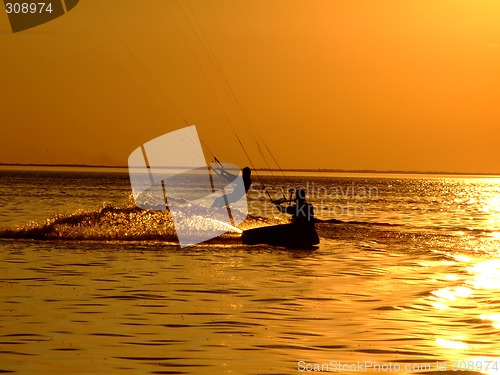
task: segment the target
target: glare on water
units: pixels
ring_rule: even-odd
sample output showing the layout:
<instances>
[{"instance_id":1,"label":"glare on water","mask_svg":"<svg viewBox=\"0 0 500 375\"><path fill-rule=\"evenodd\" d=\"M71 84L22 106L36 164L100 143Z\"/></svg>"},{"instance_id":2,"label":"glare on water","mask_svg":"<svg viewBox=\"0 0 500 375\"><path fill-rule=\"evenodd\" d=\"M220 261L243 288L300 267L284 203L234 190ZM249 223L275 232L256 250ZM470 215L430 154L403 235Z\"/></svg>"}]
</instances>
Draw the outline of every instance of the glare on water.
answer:
<instances>
[{"instance_id":1,"label":"glare on water","mask_svg":"<svg viewBox=\"0 0 500 375\"><path fill-rule=\"evenodd\" d=\"M174 227L168 213L137 210L118 201L129 194L128 180L115 175L65 175L64 179L45 174L11 175L0 180L0 197L4 202L0 226L22 225L15 238L0 239L1 300L0 305L0 370L29 374L43 373L64 374L206 373L293 374L304 364L356 363L362 361L384 364L412 364L412 369L398 373L440 371L454 372L454 367L476 373L497 374L500 367L498 335L500 327L500 215L500 181L489 179L445 178L357 178L317 178L314 182L330 195L326 198L310 193L310 200L318 209L364 205L364 215L352 218L345 210L344 224L318 223L321 246L315 251L300 251L266 246L245 246L238 243L236 229L228 223L200 217L185 223L194 227L216 225L232 231L229 236L182 250L176 245ZM354 186L369 186L379 193L369 198L335 195ZM277 222L253 214L247 225L256 226ZM48 208L48 202L57 202L60 211L56 217ZM307 183L302 177L293 181L298 185ZM267 203L263 198L255 207L263 208ZM30 203L22 193L29 189ZM24 224L33 218L36 224ZM258 197L256 190L249 197Z\"/></svg>"}]
</instances>

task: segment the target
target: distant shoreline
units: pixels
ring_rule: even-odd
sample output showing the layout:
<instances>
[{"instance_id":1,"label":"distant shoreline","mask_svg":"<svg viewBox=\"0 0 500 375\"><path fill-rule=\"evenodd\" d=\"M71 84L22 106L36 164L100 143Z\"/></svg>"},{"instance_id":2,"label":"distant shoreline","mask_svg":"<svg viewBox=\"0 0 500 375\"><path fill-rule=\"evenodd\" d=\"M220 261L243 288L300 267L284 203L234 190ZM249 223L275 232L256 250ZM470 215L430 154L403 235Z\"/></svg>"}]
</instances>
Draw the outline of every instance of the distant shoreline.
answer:
<instances>
[{"instance_id":1,"label":"distant shoreline","mask_svg":"<svg viewBox=\"0 0 500 375\"><path fill-rule=\"evenodd\" d=\"M340 169L318 168L315 169L311 168L284 169L264 168L256 168L256 171L267 172L303 172L326 173L336 173L359 174L386 174L421 175L452 175L475 176L500 176L500 173L466 172L434 171L411 171L389 170L374 170L366 169L352 170ZM91 168L114 169L127 169L127 166L105 165L68 164L40 164L6 163L0 163L0 166L17 167L43 167L66 168Z\"/></svg>"}]
</instances>

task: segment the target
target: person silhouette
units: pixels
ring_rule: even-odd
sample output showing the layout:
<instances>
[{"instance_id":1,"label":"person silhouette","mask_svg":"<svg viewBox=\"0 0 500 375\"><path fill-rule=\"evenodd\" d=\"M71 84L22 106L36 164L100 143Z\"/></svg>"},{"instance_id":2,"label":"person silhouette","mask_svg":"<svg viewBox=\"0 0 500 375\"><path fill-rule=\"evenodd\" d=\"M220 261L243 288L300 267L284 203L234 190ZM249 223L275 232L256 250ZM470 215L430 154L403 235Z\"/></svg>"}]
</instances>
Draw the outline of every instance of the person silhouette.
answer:
<instances>
[{"instance_id":1,"label":"person silhouette","mask_svg":"<svg viewBox=\"0 0 500 375\"><path fill-rule=\"evenodd\" d=\"M245 192L247 193L250 188L252 183L251 176L251 169L248 167L244 167L242 170L242 177L244 184Z\"/></svg>"},{"instance_id":2,"label":"person silhouette","mask_svg":"<svg viewBox=\"0 0 500 375\"><path fill-rule=\"evenodd\" d=\"M319 244L319 238L316 231L315 224L314 210L312 205L306 202L306 193L305 189L297 189L295 193L295 203L287 206L281 206L285 202L282 200L273 201L279 211L291 215L292 219L292 227L294 231L296 231L303 242L311 244Z\"/></svg>"},{"instance_id":3,"label":"person silhouette","mask_svg":"<svg viewBox=\"0 0 500 375\"><path fill-rule=\"evenodd\" d=\"M241 172L243 182L243 186L236 184L233 186L233 190L230 194L225 194L215 199L211 206L214 208L222 208L228 204L237 202L240 199L247 193L250 188L252 183L251 176L251 169L248 167L244 167ZM221 176L231 181L235 180L237 176L234 175L224 170L223 169L220 173Z\"/></svg>"},{"instance_id":4,"label":"person silhouette","mask_svg":"<svg viewBox=\"0 0 500 375\"><path fill-rule=\"evenodd\" d=\"M273 201L277 208L280 212L285 213L291 215L293 224L302 225L309 225L314 224L314 213L313 206L306 202L306 193L304 189L297 189L295 193L295 202L293 205L283 206L281 205L284 203L283 199Z\"/></svg>"},{"instance_id":5,"label":"person silhouette","mask_svg":"<svg viewBox=\"0 0 500 375\"><path fill-rule=\"evenodd\" d=\"M242 243L250 245L261 244L267 244L275 246L283 246L288 248L303 249L314 249L320 242L315 226L315 220L313 206L306 202L306 191L302 189L295 190L295 203L287 206L281 205L286 202L286 199L274 200L272 201L280 212L291 215L292 221L291 223L252 228L243 231L241 238Z\"/></svg>"}]
</instances>

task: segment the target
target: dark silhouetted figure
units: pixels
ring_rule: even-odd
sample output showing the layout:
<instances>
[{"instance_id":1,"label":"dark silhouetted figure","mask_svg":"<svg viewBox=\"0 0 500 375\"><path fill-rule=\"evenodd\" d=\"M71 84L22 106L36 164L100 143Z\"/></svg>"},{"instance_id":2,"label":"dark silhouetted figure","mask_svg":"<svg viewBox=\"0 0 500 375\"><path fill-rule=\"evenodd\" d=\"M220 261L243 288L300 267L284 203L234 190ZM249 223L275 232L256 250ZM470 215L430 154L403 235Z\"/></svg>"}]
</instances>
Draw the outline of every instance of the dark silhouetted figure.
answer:
<instances>
[{"instance_id":1,"label":"dark silhouetted figure","mask_svg":"<svg viewBox=\"0 0 500 375\"><path fill-rule=\"evenodd\" d=\"M310 225L315 223L314 215L313 206L306 202L306 193L304 189L298 189L295 193L295 204L284 207L280 204L284 203L283 200L279 200L273 201L280 212L288 214L292 216L292 223L299 225Z\"/></svg>"},{"instance_id":2,"label":"dark silhouetted figure","mask_svg":"<svg viewBox=\"0 0 500 375\"><path fill-rule=\"evenodd\" d=\"M248 166L242 169L243 190L241 186L235 185L232 192L223 196L216 198L211 207L217 208L221 208L230 203L234 203L238 201L247 193L250 188L252 183L251 176L251 170ZM230 181L234 181L238 177L224 170L220 172L220 176L224 177Z\"/></svg>"},{"instance_id":3,"label":"dark silhouetted figure","mask_svg":"<svg viewBox=\"0 0 500 375\"><path fill-rule=\"evenodd\" d=\"M282 206L283 200L273 201L280 212L289 214L292 218L292 223L291 227L294 232L294 237L296 237L298 245L302 244L309 245L315 245L319 243L319 238L316 231L315 224L315 220L313 206L306 202L306 191L303 189L297 189L295 195L295 203L287 206Z\"/></svg>"},{"instance_id":4,"label":"dark silhouetted figure","mask_svg":"<svg viewBox=\"0 0 500 375\"><path fill-rule=\"evenodd\" d=\"M244 184L245 192L247 193L250 188L252 183L251 176L251 169L248 167L244 167L242 170L242 178L244 182Z\"/></svg>"}]
</instances>

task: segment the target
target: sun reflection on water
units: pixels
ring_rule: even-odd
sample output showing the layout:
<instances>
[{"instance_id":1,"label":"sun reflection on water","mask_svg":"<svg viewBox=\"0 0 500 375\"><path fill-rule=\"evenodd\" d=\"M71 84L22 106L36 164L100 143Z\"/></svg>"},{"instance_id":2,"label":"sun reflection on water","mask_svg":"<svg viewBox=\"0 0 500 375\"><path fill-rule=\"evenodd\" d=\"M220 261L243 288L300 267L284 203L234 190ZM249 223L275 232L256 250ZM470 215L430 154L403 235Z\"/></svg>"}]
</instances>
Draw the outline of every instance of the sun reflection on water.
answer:
<instances>
[{"instance_id":1,"label":"sun reflection on water","mask_svg":"<svg viewBox=\"0 0 500 375\"><path fill-rule=\"evenodd\" d=\"M498 232L500 225L500 197L498 194L494 194L491 198L487 199L483 207L482 211L487 215L486 224L487 227L485 229L492 231L491 236L492 237L500 240L500 232Z\"/></svg>"},{"instance_id":2,"label":"sun reflection on water","mask_svg":"<svg viewBox=\"0 0 500 375\"><path fill-rule=\"evenodd\" d=\"M436 334L435 343L437 349L445 358L449 358L449 364L469 366L464 370L486 374L500 374L500 360L496 356L491 343L484 340L484 333L497 333L500 328L500 312L497 305L487 302L492 294L496 294L500 289L500 261L498 257L486 259L462 254L451 255L454 261L448 262L453 271L442 275L437 279L447 282L442 287L431 291L429 296L430 304L434 310L433 319L440 319L446 316L453 316L452 322Z\"/></svg>"},{"instance_id":3,"label":"sun reflection on water","mask_svg":"<svg viewBox=\"0 0 500 375\"><path fill-rule=\"evenodd\" d=\"M460 298L465 298L469 297L472 293L472 289L465 287L455 287L451 288L447 287L448 288L443 288L433 291L432 294L442 299L454 301L458 300Z\"/></svg>"},{"instance_id":4,"label":"sun reflection on water","mask_svg":"<svg viewBox=\"0 0 500 375\"><path fill-rule=\"evenodd\" d=\"M455 340L441 339L443 338L438 338L437 337L436 342L439 346L449 349L455 349L462 350L467 349L468 345L464 342Z\"/></svg>"},{"instance_id":5,"label":"sun reflection on water","mask_svg":"<svg viewBox=\"0 0 500 375\"><path fill-rule=\"evenodd\" d=\"M473 287L477 289L500 289L500 259L493 259L480 262L467 269L473 275L473 279L469 281Z\"/></svg>"},{"instance_id":6,"label":"sun reflection on water","mask_svg":"<svg viewBox=\"0 0 500 375\"><path fill-rule=\"evenodd\" d=\"M497 329L500 329L500 314L483 314L479 317L483 320L490 321L492 322L492 326Z\"/></svg>"}]
</instances>

